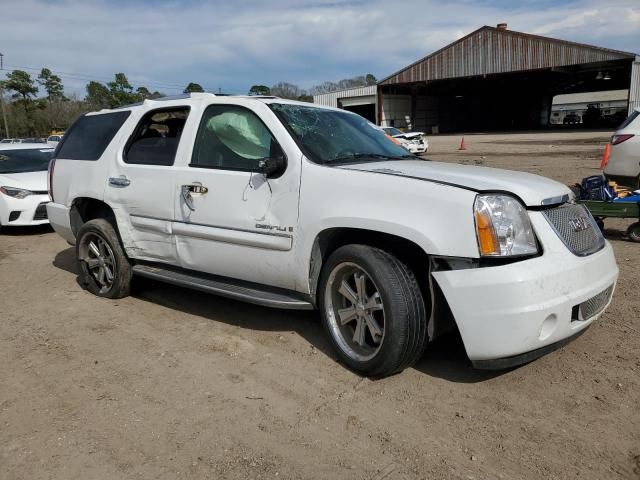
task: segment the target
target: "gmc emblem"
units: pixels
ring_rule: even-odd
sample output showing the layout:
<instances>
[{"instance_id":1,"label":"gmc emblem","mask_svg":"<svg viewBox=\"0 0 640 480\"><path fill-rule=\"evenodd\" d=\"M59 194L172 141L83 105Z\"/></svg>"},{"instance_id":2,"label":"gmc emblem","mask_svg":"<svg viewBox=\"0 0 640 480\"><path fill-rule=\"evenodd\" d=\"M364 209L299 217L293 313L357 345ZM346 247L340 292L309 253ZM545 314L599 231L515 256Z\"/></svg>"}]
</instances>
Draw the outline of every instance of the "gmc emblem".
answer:
<instances>
[{"instance_id":1,"label":"gmc emblem","mask_svg":"<svg viewBox=\"0 0 640 480\"><path fill-rule=\"evenodd\" d=\"M569 219L569 223L574 232L578 233L586 230L590 228L590 224L587 218L583 216L574 217Z\"/></svg>"}]
</instances>

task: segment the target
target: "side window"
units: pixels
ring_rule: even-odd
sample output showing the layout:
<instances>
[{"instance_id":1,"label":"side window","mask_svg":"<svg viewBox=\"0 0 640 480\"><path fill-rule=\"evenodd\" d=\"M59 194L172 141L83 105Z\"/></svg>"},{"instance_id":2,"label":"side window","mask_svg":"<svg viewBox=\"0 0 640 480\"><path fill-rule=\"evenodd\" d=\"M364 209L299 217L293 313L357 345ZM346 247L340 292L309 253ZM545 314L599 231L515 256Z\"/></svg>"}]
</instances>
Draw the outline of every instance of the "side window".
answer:
<instances>
[{"instance_id":1,"label":"side window","mask_svg":"<svg viewBox=\"0 0 640 480\"><path fill-rule=\"evenodd\" d=\"M111 113L92 115L86 115L81 117L74 123L58 145L58 149L55 156L61 159L94 161L99 159L115 135L132 112L128 111L120 111Z\"/></svg>"},{"instance_id":2,"label":"side window","mask_svg":"<svg viewBox=\"0 0 640 480\"><path fill-rule=\"evenodd\" d=\"M124 157L125 163L134 164L169 166L173 165L179 143L189 112L189 107L176 107L148 112L141 120L125 148Z\"/></svg>"},{"instance_id":3,"label":"side window","mask_svg":"<svg viewBox=\"0 0 640 480\"><path fill-rule=\"evenodd\" d=\"M190 166L194 167L209 168L243 171L256 171L260 160L271 157L281 157L283 153L279 145L265 125L256 114L245 108L232 105L211 105L204 112L197 134Z\"/></svg>"}]
</instances>

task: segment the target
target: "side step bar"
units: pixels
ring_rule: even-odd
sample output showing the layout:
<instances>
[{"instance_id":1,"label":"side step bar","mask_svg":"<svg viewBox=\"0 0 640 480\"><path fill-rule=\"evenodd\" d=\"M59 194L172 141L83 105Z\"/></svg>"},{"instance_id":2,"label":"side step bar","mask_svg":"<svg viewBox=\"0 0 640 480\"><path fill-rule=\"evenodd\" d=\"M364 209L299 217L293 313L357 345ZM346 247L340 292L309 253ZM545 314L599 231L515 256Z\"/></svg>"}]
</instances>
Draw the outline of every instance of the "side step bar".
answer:
<instances>
[{"instance_id":1,"label":"side step bar","mask_svg":"<svg viewBox=\"0 0 640 480\"><path fill-rule=\"evenodd\" d=\"M142 264L135 264L132 269L134 274L168 283L222 296L262 306L285 309L314 310L313 304L302 295L297 293L260 285L192 271L161 266Z\"/></svg>"}]
</instances>

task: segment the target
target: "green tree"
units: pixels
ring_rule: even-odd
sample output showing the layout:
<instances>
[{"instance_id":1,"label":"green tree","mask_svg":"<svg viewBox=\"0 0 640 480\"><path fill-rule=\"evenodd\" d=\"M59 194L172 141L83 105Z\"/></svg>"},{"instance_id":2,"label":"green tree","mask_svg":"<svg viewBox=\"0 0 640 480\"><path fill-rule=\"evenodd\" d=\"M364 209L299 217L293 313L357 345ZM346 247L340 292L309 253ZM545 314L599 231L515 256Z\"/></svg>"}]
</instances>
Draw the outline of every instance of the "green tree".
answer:
<instances>
[{"instance_id":1,"label":"green tree","mask_svg":"<svg viewBox=\"0 0 640 480\"><path fill-rule=\"evenodd\" d=\"M200 84L196 83L190 82L186 87L183 92L183 93L187 94L188 93L200 92L204 92L203 88Z\"/></svg>"},{"instance_id":2,"label":"green tree","mask_svg":"<svg viewBox=\"0 0 640 480\"><path fill-rule=\"evenodd\" d=\"M249 95L266 96L270 96L271 92L270 88L264 85L253 85L250 89L248 93Z\"/></svg>"},{"instance_id":3,"label":"green tree","mask_svg":"<svg viewBox=\"0 0 640 480\"><path fill-rule=\"evenodd\" d=\"M107 83L111 97L111 107L113 108L132 103L137 102L137 97L133 90L133 88L124 73L116 73L115 76L114 81Z\"/></svg>"},{"instance_id":4,"label":"green tree","mask_svg":"<svg viewBox=\"0 0 640 480\"><path fill-rule=\"evenodd\" d=\"M157 91L151 92L147 87L143 86L136 88L136 94L140 102L146 99L155 99L163 97L164 95Z\"/></svg>"},{"instance_id":5,"label":"green tree","mask_svg":"<svg viewBox=\"0 0 640 480\"><path fill-rule=\"evenodd\" d=\"M42 68L37 80L38 84L43 87L47 94L47 98L50 102L53 100L60 100L64 99L64 88L60 77L52 73L50 69L46 68Z\"/></svg>"},{"instance_id":6,"label":"green tree","mask_svg":"<svg viewBox=\"0 0 640 480\"><path fill-rule=\"evenodd\" d=\"M33 97L37 96L38 88L35 82L27 72L20 70L15 70L7 74L7 78L3 83L3 88L14 92L13 98L19 99L15 103L22 104L24 111L24 131L29 135L33 135L35 130L34 117L34 104Z\"/></svg>"},{"instance_id":7,"label":"green tree","mask_svg":"<svg viewBox=\"0 0 640 480\"><path fill-rule=\"evenodd\" d=\"M96 110L111 107L112 103L111 93L107 87L101 83L94 81L90 81L86 86L87 95L85 101L89 104L91 109Z\"/></svg>"},{"instance_id":8,"label":"green tree","mask_svg":"<svg viewBox=\"0 0 640 480\"><path fill-rule=\"evenodd\" d=\"M365 77L366 85L368 86L377 84L377 80L375 76L372 74L368 73Z\"/></svg>"},{"instance_id":9,"label":"green tree","mask_svg":"<svg viewBox=\"0 0 640 480\"><path fill-rule=\"evenodd\" d=\"M15 92L14 98L20 98L20 96L25 103L32 99L31 97L35 97L38 91L38 87L36 86L35 82L27 72L20 70L15 70L7 74L7 79L3 85L5 89Z\"/></svg>"}]
</instances>

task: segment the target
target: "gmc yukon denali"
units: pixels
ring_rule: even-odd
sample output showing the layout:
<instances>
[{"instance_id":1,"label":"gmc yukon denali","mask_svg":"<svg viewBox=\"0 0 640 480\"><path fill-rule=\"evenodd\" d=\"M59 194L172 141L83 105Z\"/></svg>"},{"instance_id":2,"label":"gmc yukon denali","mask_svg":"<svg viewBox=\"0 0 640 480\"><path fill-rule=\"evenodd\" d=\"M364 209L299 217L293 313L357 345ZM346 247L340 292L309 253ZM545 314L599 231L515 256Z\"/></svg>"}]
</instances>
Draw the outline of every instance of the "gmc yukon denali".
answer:
<instances>
[{"instance_id":1,"label":"gmc yukon denali","mask_svg":"<svg viewBox=\"0 0 640 480\"><path fill-rule=\"evenodd\" d=\"M430 342L444 332L457 328L472 364L479 368L504 368L532 360L568 342L592 323L610 303L619 272L611 249L587 209L574 203L569 188L551 180L526 173L427 161L415 157L389 139L380 128L350 112L270 97L235 97L194 94L86 114L77 120L62 140L50 164L48 216L55 230L75 247L81 285L100 297L119 298L129 294L133 276L143 276L265 306L289 309L318 309L331 342L341 362L363 375L381 377L399 372L416 362Z\"/></svg>"}]
</instances>

